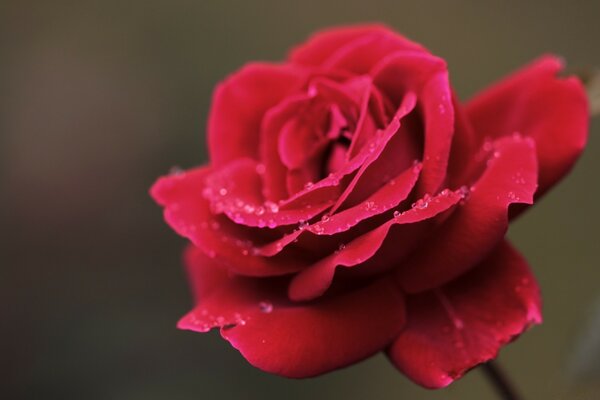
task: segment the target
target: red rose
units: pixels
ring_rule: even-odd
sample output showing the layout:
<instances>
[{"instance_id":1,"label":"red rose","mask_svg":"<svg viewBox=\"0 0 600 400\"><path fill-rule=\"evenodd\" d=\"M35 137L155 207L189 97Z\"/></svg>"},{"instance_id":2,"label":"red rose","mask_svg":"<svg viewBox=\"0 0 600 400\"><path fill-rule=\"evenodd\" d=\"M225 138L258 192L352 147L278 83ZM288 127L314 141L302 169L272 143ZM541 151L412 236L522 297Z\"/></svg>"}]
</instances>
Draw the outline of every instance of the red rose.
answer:
<instances>
[{"instance_id":1,"label":"red rose","mask_svg":"<svg viewBox=\"0 0 600 400\"><path fill-rule=\"evenodd\" d=\"M151 190L172 229L193 242L184 255L196 301L195 308L179 321L179 328L205 332L215 327L255 367L287 377L308 377L332 371L384 350L393 364L414 381L431 389L446 386L472 367L495 357L499 348L541 320L539 288L524 259L504 238L510 218L542 195L568 172L587 142L588 102L578 79L556 77L562 67L560 59L547 55L463 105L458 102L450 87L446 63L417 44L381 26L354 26L323 31L292 51L284 64L251 63L226 79L216 88L208 124L209 163L205 166L160 178Z\"/></svg>"}]
</instances>

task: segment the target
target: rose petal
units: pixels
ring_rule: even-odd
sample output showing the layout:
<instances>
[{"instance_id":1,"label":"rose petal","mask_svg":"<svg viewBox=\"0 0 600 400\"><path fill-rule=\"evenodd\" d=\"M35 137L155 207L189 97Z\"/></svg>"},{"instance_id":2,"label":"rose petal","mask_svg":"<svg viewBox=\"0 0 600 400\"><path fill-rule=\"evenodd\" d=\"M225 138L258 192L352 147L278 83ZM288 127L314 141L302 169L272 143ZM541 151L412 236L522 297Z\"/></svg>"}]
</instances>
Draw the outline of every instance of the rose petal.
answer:
<instances>
[{"instance_id":1,"label":"rose petal","mask_svg":"<svg viewBox=\"0 0 600 400\"><path fill-rule=\"evenodd\" d=\"M411 48L421 48L420 46L402 37L384 25L378 24L370 25L358 25L332 28L323 30L312 35L309 40L293 49L288 57L290 61L297 64L315 66L322 64L338 51L346 52L345 45L351 45L353 41L369 35L376 34L384 38L390 36L396 40L398 44L397 50L401 50L406 47Z\"/></svg>"},{"instance_id":2,"label":"rose petal","mask_svg":"<svg viewBox=\"0 0 600 400\"><path fill-rule=\"evenodd\" d=\"M263 63L252 63L239 70L217 86L214 93L208 123L208 141L209 153L212 165L218 166L240 157L259 158L259 150L260 124L266 111L279 102L283 98L299 88L306 81L306 74L300 67L288 65L278 65Z\"/></svg>"},{"instance_id":3,"label":"rose petal","mask_svg":"<svg viewBox=\"0 0 600 400\"><path fill-rule=\"evenodd\" d=\"M350 192L342 208L351 207L364 202L373 193L389 182L391 178L396 176L405 170L410 169L412 164L421 158L422 154L422 143L419 143L419 127L417 117L414 112L403 118L399 130L391 138L383 150L368 168L365 169Z\"/></svg>"},{"instance_id":4,"label":"rose petal","mask_svg":"<svg viewBox=\"0 0 600 400\"><path fill-rule=\"evenodd\" d=\"M450 187L458 187L469 181L469 177L473 174L473 164L477 163L474 158L481 147L481 143L475 132L465 111L454 94L452 98L455 120L454 134L452 140L451 151L448 163L447 184Z\"/></svg>"},{"instance_id":5,"label":"rose petal","mask_svg":"<svg viewBox=\"0 0 600 400\"><path fill-rule=\"evenodd\" d=\"M337 200L331 210L333 214L337 209L341 207L357 185L362 176L377 159L385 149L390 141L398 131L400 127L400 121L413 110L415 103L415 97L413 92L407 92L397 113L388 126L384 130L378 131L368 144L366 155L363 162L357 172ZM349 164L353 164L353 160L362 156L366 152L362 150L358 155L351 160Z\"/></svg>"},{"instance_id":6,"label":"rose petal","mask_svg":"<svg viewBox=\"0 0 600 400\"><path fill-rule=\"evenodd\" d=\"M493 247L503 238L508 227L508 208L510 204L517 203L531 204L537 185L537 167L534 142L530 139L515 136L500 139L494 143L485 171L471 189L470 194L464 205L458 208L438 230L430 236L419 251L398 269L399 282L407 292L413 293L435 288L457 277L482 260Z\"/></svg>"},{"instance_id":7,"label":"rose petal","mask_svg":"<svg viewBox=\"0 0 600 400\"><path fill-rule=\"evenodd\" d=\"M416 383L429 388L442 388L461 377L465 372L479 364L494 358L501 347L515 338L530 326L541 322L541 301L538 287L523 257L507 243L502 243L479 265L467 274L440 289L412 296L407 299L408 320L407 326L389 349L388 355L393 364Z\"/></svg>"},{"instance_id":8,"label":"rose petal","mask_svg":"<svg viewBox=\"0 0 600 400\"><path fill-rule=\"evenodd\" d=\"M316 197L314 202L310 203L310 207L301 207L293 208L288 206L284 208L273 202L263 200L261 192L261 183L260 176L257 170L258 162L246 158L233 161L209 174L206 179L206 186L203 192L204 197L208 199L214 212L223 212L235 223L247 226L261 228L265 227L274 228L279 226L297 224L301 221L309 220L331 206L334 201L326 199L322 202L318 202Z\"/></svg>"},{"instance_id":9,"label":"rose petal","mask_svg":"<svg viewBox=\"0 0 600 400\"><path fill-rule=\"evenodd\" d=\"M249 276L271 276L288 274L304 268L306 264L301 255L291 256L278 256L267 258L253 255L252 249L256 241L264 241L269 238L262 230L253 229L241 226L230 221L225 217L216 216L211 212L208 201L202 196L202 189L206 178L212 170L207 167L190 170L184 173L159 178L151 189L151 195L157 203L164 207L164 216L167 223L179 234L187 238L211 258L219 258L227 267L230 271Z\"/></svg>"},{"instance_id":10,"label":"rose petal","mask_svg":"<svg viewBox=\"0 0 600 400\"><path fill-rule=\"evenodd\" d=\"M289 288L289 295L292 300L300 301L313 299L323 294L330 286L337 266L354 267L370 259L378 251L393 225L414 224L418 222L430 219L456 205L462 198L460 192L454 192L446 190L425 202L418 202L410 209L396 216L384 224L360 236L347 244L337 252L301 271L293 278Z\"/></svg>"},{"instance_id":11,"label":"rose petal","mask_svg":"<svg viewBox=\"0 0 600 400\"><path fill-rule=\"evenodd\" d=\"M423 156L424 168L418 192L420 196L427 193L434 193L439 189L445 178L452 137L454 130L454 116L451 92L446 64L442 59L423 52L400 52L389 55L371 70L375 84L395 103L399 96L407 90L416 91L424 127L424 152Z\"/></svg>"},{"instance_id":12,"label":"rose petal","mask_svg":"<svg viewBox=\"0 0 600 400\"><path fill-rule=\"evenodd\" d=\"M356 74L366 74L372 69L374 65L387 56L392 53L404 51L416 51L428 53L422 46L409 40L390 30L381 30L360 37L350 42L333 53L323 64L324 67L339 70L350 71Z\"/></svg>"},{"instance_id":13,"label":"rose petal","mask_svg":"<svg viewBox=\"0 0 600 400\"><path fill-rule=\"evenodd\" d=\"M587 141L589 118L588 104L585 91L580 81L573 77L562 79L555 76L563 67L561 59L549 55L542 58L489 88L467 103L466 111L481 141L488 137L494 138L518 132L535 140L539 165L539 188L535 198L540 197L569 171L583 150Z\"/></svg>"},{"instance_id":14,"label":"rose petal","mask_svg":"<svg viewBox=\"0 0 600 400\"><path fill-rule=\"evenodd\" d=\"M204 332L214 327L221 327L221 334L254 366L271 373L298 378L318 375L362 360L385 348L398 334L405 323L403 295L391 281L381 280L361 289L327 299L305 304L292 303L287 299L278 282L271 279L231 278L224 277L220 284L205 295L199 296L196 307L179 321L178 328ZM191 271L199 276L207 275L202 269L219 268L205 259L188 259L200 263L189 266Z\"/></svg>"},{"instance_id":15,"label":"rose petal","mask_svg":"<svg viewBox=\"0 0 600 400\"><path fill-rule=\"evenodd\" d=\"M229 273L224 265L215 261L215 259L208 256L199 248L191 244L186 247L183 255L183 259L187 274L189 284L190 284L193 296L196 303L202 298L209 295L212 291L221 286L229 280Z\"/></svg>"},{"instance_id":16,"label":"rose petal","mask_svg":"<svg viewBox=\"0 0 600 400\"><path fill-rule=\"evenodd\" d=\"M383 187L374 193L362 204L353 207L332 215L325 214L321 220L311 224L303 225L301 228L283 236L282 238L256 249L256 253L265 256L272 256L280 252L289 244L296 241L301 235L310 233L316 235L333 235L338 233L347 231L361 222L374 216L382 214L391 209L396 207L408 197L418 178L421 167L419 163L390 181Z\"/></svg>"},{"instance_id":17,"label":"rose petal","mask_svg":"<svg viewBox=\"0 0 600 400\"><path fill-rule=\"evenodd\" d=\"M288 121L307 107L314 95L308 94L299 94L301 95L290 96L266 112L260 128L260 156L264 166L263 171L263 193L266 199L273 201L277 201L288 198L292 193L288 192L286 182L288 170L280 158L278 149L279 141L278 139L282 129Z\"/></svg>"}]
</instances>

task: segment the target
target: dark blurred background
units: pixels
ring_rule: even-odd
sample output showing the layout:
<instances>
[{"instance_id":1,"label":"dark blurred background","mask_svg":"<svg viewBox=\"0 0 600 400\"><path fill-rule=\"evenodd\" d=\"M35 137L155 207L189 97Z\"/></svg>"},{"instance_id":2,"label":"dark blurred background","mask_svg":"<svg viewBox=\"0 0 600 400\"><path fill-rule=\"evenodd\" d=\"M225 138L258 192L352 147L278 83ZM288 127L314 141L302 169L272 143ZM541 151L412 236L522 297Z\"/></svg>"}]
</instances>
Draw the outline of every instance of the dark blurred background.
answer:
<instances>
[{"instance_id":1,"label":"dark blurred background","mask_svg":"<svg viewBox=\"0 0 600 400\"><path fill-rule=\"evenodd\" d=\"M175 323L191 304L179 257L184 242L163 223L160 210L146 192L155 178L173 166L189 167L205 162L204 127L213 85L249 60L280 60L288 49L316 29L335 24L382 20L448 60L453 82L462 99L546 51L561 54L573 67L600 66L600 1L406 1L396 0L212 1L106 0L101 2L31 1L5 0L0 3L0 233L0 397L4 399L303 399L307 398L384 399L495 399L493 392L477 369L445 391L422 390L395 371L383 356L316 379L297 381L270 376L253 368L215 332L203 335L176 330ZM598 249L600 146L598 121L592 126L589 147L570 177L511 228L510 236L529 259L545 293L545 323L502 351L500 358L528 399L597 399L600 392L600 274Z\"/></svg>"}]
</instances>

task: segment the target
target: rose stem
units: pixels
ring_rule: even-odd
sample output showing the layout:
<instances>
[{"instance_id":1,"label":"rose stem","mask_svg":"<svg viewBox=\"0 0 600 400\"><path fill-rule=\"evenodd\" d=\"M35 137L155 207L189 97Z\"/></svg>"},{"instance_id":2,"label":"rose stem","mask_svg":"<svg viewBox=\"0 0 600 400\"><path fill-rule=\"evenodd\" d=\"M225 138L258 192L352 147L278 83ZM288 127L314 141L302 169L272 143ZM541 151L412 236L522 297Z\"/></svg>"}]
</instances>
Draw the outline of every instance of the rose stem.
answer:
<instances>
[{"instance_id":1,"label":"rose stem","mask_svg":"<svg viewBox=\"0 0 600 400\"><path fill-rule=\"evenodd\" d=\"M522 400L522 398L516 391L510 382L506 375L498 365L494 361L490 361L482 365L483 370L489 380L494 386L496 390L503 400Z\"/></svg>"}]
</instances>

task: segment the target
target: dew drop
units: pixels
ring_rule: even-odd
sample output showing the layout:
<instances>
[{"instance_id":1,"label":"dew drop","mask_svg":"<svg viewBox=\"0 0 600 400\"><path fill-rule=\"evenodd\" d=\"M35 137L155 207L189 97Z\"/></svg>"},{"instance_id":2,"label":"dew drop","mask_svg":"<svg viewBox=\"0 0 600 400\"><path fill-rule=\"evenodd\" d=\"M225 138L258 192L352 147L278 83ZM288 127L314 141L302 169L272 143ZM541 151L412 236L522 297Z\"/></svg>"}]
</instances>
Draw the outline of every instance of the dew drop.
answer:
<instances>
[{"instance_id":1,"label":"dew drop","mask_svg":"<svg viewBox=\"0 0 600 400\"><path fill-rule=\"evenodd\" d=\"M518 132L514 132L512 136L514 140L519 141L523 140L523 139L522 135Z\"/></svg>"},{"instance_id":2,"label":"dew drop","mask_svg":"<svg viewBox=\"0 0 600 400\"><path fill-rule=\"evenodd\" d=\"M265 301L261 301L258 306L259 306L260 311L264 313L270 313L273 311L273 307L272 303Z\"/></svg>"},{"instance_id":3,"label":"dew drop","mask_svg":"<svg viewBox=\"0 0 600 400\"><path fill-rule=\"evenodd\" d=\"M184 174L184 170L180 167L178 166L174 166L170 168L169 173L172 176L180 176Z\"/></svg>"},{"instance_id":4,"label":"dew drop","mask_svg":"<svg viewBox=\"0 0 600 400\"><path fill-rule=\"evenodd\" d=\"M330 221L330 216L328 214L324 214L321 219L322 222L326 222Z\"/></svg>"},{"instance_id":5,"label":"dew drop","mask_svg":"<svg viewBox=\"0 0 600 400\"><path fill-rule=\"evenodd\" d=\"M301 230L301 231L306 229L309 225L309 223L301 220L299 223L298 229Z\"/></svg>"},{"instance_id":6,"label":"dew drop","mask_svg":"<svg viewBox=\"0 0 600 400\"><path fill-rule=\"evenodd\" d=\"M228 191L226 188L220 188L218 192L219 192L219 195L223 196L227 195Z\"/></svg>"},{"instance_id":7,"label":"dew drop","mask_svg":"<svg viewBox=\"0 0 600 400\"><path fill-rule=\"evenodd\" d=\"M275 213L279 212L279 206L275 203L270 201L266 201L268 202L265 202L265 206L270 212Z\"/></svg>"},{"instance_id":8,"label":"dew drop","mask_svg":"<svg viewBox=\"0 0 600 400\"><path fill-rule=\"evenodd\" d=\"M396 218L400 216L401 215L400 211L397 210L393 212L394 219L395 218Z\"/></svg>"},{"instance_id":9,"label":"dew drop","mask_svg":"<svg viewBox=\"0 0 600 400\"><path fill-rule=\"evenodd\" d=\"M256 165L256 172L260 175L264 174L266 170L266 168L264 164L261 163Z\"/></svg>"},{"instance_id":10,"label":"dew drop","mask_svg":"<svg viewBox=\"0 0 600 400\"><path fill-rule=\"evenodd\" d=\"M483 146L483 150L487 152L490 152L493 148L493 144L491 140L490 139L486 139L484 142Z\"/></svg>"},{"instance_id":11,"label":"dew drop","mask_svg":"<svg viewBox=\"0 0 600 400\"><path fill-rule=\"evenodd\" d=\"M414 203L412 205L413 208L418 209L423 209L427 208L429 204L428 203L427 201L423 199L419 199Z\"/></svg>"},{"instance_id":12,"label":"dew drop","mask_svg":"<svg viewBox=\"0 0 600 400\"><path fill-rule=\"evenodd\" d=\"M304 189L309 189L313 187L314 183L310 181L308 182L304 185Z\"/></svg>"},{"instance_id":13,"label":"dew drop","mask_svg":"<svg viewBox=\"0 0 600 400\"><path fill-rule=\"evenodd\" d=\"M462 199L466 199L468 196L470 192L469 188L466 186L461 186L458 190L457 192L460 196Z\"/></svg>"}]
</instances>

